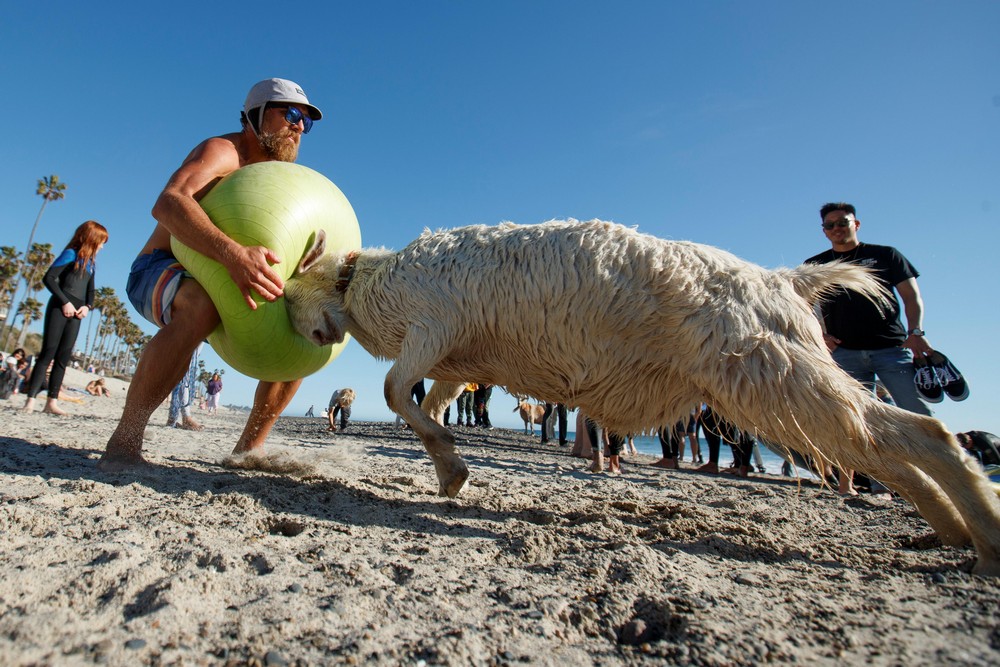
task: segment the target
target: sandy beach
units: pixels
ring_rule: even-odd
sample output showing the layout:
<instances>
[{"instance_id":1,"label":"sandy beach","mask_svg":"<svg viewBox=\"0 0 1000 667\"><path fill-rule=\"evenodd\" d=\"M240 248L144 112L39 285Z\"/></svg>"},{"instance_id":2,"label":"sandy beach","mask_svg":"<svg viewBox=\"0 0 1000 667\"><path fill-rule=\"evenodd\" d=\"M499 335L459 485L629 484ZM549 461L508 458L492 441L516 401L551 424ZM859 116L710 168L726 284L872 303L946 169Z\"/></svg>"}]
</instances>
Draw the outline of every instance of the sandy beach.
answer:
<instances>
[{"instance_id":1,"label":"sandy beach","mask_svg":"<svg viewBox=\"0 0 1000 667\"><path fill-rule=\"evenodd\" d=\"M0 665L110 665L503 664L579 665L656 664L733 665L761 663L915 665L1000 664L1000 581L969 575L974 551L941 547L923 520L900 499L843 498L814 484L758 474L747 480L652 468L648 455L627 458L622 475L590 474L586 462L516 431L457 429L458 446L471 467L471 480L457 500L439 499L432 465L413 433L386 423L353 423L346 433L329 434L322 419L281 418L264 457L241 462L228 458L246 415L225 409L197 433L167 428L165 405L154 415L145 437L150 469L122 474L101 474L94 465L123 407L126 383L109 379L112 398L85 397L82 404L67 403L68 417L21 413L22 395L0 403ZM70 370L66 386L82 388L89 376Z\"/></svg>"}]
</instances>

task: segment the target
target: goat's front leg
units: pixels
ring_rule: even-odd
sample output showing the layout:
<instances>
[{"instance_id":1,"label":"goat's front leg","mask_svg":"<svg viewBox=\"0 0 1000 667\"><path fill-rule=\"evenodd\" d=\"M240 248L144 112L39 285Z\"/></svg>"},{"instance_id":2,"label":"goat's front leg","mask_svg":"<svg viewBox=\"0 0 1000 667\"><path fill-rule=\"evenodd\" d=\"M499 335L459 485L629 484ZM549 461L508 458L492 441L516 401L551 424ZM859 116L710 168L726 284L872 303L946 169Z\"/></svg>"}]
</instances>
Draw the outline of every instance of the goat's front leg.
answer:
<instances>
[{"instance_id":1,"label":"goat's front leg","mask_svg":"<svg viewBox=\"0 0 1000 667\"><path fill-rule=\"evenodd\" d=\"M384 391L388 406L410 425L423 443L434 464L439 483L439 495L453 498L460 492L469 475L468 467L455 450L453 433L436 423L411 399L411 388L433 364L435 357L426 350L415 349L408 336L399 357L386 376Z\"/></svg>"}]
</instances>

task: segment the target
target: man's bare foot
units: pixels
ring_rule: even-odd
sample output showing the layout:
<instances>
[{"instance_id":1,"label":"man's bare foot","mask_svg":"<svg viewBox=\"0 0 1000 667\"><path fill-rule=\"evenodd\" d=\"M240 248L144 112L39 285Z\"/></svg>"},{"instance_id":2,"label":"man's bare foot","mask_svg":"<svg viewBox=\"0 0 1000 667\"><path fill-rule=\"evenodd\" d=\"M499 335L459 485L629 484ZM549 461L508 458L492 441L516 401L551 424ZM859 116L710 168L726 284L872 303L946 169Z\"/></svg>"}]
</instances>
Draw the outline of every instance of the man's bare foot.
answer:
<instances>
[{"instance_id":1,"label":"man's bare foot","mask_svg":"<svg viewBox=\"0 0 1000 667\"><path fill-rule=\"evenodd\" d=\"M719 469L716 463L709 462L697 468L695 472L711 473L715 474L719 473Z\"/></svg>"},{"instance_id":2,"label":"man's bare foot","mask_svg":"<svg viewBox=\"0 0 1000 667\"><path fill-rule=\"evenodd\" d=\"M233 456L240 456L250 454L262 454L264 451L264 443L262 442L258 444L249 444L238 442L231 453Z\"/></svg>"},{"instance_id":3,"label":"man's bare foot","mask_svg":"<svg viewBox=\"0 0 1000 667\"><path fill-rule=\"evenodd\" d=\"M64 415L68 414L65 411L58 407L57 401L53 399L49 399L41 412L56 415Z\"/></svg>"},{"instance_id":4,"label":"man's bare foot","mask_svg":"<svg viewBox=\"0 0 1000 667\"><path fill-rule=\"evenodd\" d=\"M142 457L142 435L134 443L131 437L122 438L114 434L97 464L98 469L104 472L118 472L148 466L148 462Z\"/></svg>"},{"instance_id":5,"label":"man's bare foot","mask_svg":"<svg viewBox=\"0 0 1000 667\"><path fill-rule=\"evenodd\" d=\"M35 405L35 398L27 398L27 399L23 408L23 412L30 413L34 411Z\"/></svg>"},{"instance_id":6,"label":"man's bare foot","mask_svg":"<svg viewBox=\"0 0 1000 667\"><path fill-rule=\"evenodd\" d=\"M590 469L590 471L594 473L598 473L603 472L604 468L604 457L602 453L597 452L593 459L593 463Z\"/></svg>"},{"instance_id":7,"label":"man's bare foot","mask_svg":"<svg viewBox=\"0 0 1000 667\"><path fill-rule=\"evenodd\" d=\"M178 427L185 430L197 431L201 431L204 427L192 418L188 417L184 417Z\"/></svg>"},{"instance_id":8,"label":"man's bare foot","mask_svg":"<svg viewBox=\"0 0 1000 667\"><path fill-rule=\"evenodd\" d=\"M657 467L669 469L679 469L678 459L674 458L661 458L661 459L651 464L653 467Z\"/></svg>"}]
</instances>

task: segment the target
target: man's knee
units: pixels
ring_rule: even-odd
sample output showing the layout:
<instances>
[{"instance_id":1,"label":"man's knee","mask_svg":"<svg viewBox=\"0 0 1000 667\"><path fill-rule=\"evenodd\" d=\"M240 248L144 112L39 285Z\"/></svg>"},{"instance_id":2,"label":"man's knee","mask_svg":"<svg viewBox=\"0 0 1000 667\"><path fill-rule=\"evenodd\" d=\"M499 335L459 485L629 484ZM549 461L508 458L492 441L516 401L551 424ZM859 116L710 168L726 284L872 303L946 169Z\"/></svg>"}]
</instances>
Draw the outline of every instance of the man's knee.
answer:
<instances>
[{"instance_id":1,"label":"man's knee","mask_svg":"<svg viewBox=\"0 0 1000 667\"><path fill-rule=\"evenodd\" d=\"M201 285L192 279L186 279L182 283L171 305L171 323L177 322L182 323L185 329L198 333L198 338L202 339L212 332L221 321L216 307L207 293Z\"/></svg>"}]
</instances>

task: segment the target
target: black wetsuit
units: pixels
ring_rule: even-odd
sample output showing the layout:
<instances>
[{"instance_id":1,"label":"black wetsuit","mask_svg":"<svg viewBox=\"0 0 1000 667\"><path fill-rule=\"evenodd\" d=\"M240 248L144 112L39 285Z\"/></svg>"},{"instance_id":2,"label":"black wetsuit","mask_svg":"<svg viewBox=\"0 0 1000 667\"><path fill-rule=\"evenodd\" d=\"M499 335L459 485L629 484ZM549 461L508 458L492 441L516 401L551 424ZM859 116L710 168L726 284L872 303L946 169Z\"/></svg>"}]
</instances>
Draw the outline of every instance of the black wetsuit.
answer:
<instances>
[{"instance_id":1,"label":"black wetsuit","mask_svg":"<svg viewBox=\"0 0 1000 667\"><path fill-rule=\"evenodd\" d=\"M747 433L741 431L717 414L708 406L702 414L702 423L705 439L709 447L709 462L718 465L722 440L731 445L733 452L735 467L751 466L754 441Z\"/></svg>"},{"instance_id":2,"label":"black wetsuit","mask_svg":"<svg viewBox=\"0 0 1000 667\"><path fill-rule=\"evenodd\" d=\"M661 445L662 455L664 459L679 459L680 446L685 433L685 421L679 421L672 429L662 428L658 431L658 437Z\"/></svg>"},{"instance_id":3,"label":"black wetsuit","mask_svg":"<svg viewBox=\"0 0 1000 667\"><path fill-rule=\"evenodd\" d=\"M91 260L82 270L76 267L76 251L68 247L55 261L45 275L43 282L52 295L47 306L44 321L43 346L34 366L26 394L33 399L40 391L46 377L47 368L50 361L54 362L47 386L49 398L57 399L60 391L67 364L71 358L82 320L76 317L66 318L62 312L62 306L69 302L78 309L85 305L92 310L94 297L94 264Z\"/></svg>"},{"instance_id":4,"label":"black wetsuit","mask_svg":"<svg viewBox=\"0 0 1000 667\"><path fill-rule=\"evenodd\" d=\"M597 453L602 452L604 448L601 437L599 437L599 431L597 423L587 417L585 420L585 424L595 457ZM619 456L624 446L624 437L616 433L608 432L608 451L610 456Z\"/></svg>"}]
</instances>

